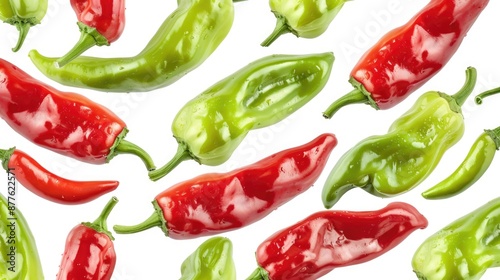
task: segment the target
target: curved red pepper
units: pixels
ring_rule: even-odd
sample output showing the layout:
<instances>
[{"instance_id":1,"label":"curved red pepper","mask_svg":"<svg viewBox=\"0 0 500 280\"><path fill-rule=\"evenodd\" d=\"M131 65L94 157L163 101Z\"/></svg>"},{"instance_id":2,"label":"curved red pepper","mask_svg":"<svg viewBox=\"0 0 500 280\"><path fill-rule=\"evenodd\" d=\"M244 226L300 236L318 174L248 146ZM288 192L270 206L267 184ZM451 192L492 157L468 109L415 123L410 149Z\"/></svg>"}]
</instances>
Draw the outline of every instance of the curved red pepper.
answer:
<instances>
[{"instance_id":1,"label":"curved red pepper","mask_svg":"<svg viewBox=\"0 0 500 280\"><path fill-rule=\"evenodd\" d=\"M12 170L11 172L15 173L16 180L27 189L37 195L53 202L64 204L80 204L88 202L116 189L119 185L119 181L73 181L58 176L50 172L31 157L22 151L13 148L8 150L0 150L0 160L5 170Z\"/></svg>"},{"instance_id":2,"label":"curved red pepper","mask_svg":"<svg viewBox=\"0 0 500 280\"><path fill-rule=\"evenodd\" d=\"M216 234L236 229L253 223L263 218L280 206L310 188L320 175L332 150L337 145L337 138L332 134L323 134L312 141L304 145L279 152L248 166L224 174L205 174L175 185L157 195L153 203L156 210L151 217L141 224L134 226L113 226L116 233L135 233L156 226L161 227L165 234L174 239L185 239Z\"/></svg>"},{"instance_id":3,"label":"curved red pepper","mask_svg":"<svg viewBox=\"0 0 500 280\"><path fill-rule=\"evenodd\" d=\"M335 268L367 262L387 252L402 242L411 233L417 229L427 228L428 220L412 206L402 202L395 202L379 210L373 211L321 211L313 214L291 226L277 232L260 244L256 252L256 258L260 267L246 280L257 280L261 279L274 280L314 280L325 275Z\"/></svg>"},{"instance_id":4,"label":"curved red pepper","mask_svg":"<svg viewBox=\"0 0 500 280\"><path fill-rule=\"evenodd\" d=\"M123 120L105 107L79 94L68 92L62 92L33 78L19 68L0 58L0 117L6 121L8 125L27 139L43 147L59 153L88 163L99 164L106 163L119 153L131 153L139 156L150 170L154 169L154 165L149 155L139 147L123 139L128 131Z\"/></svg>"},{"instance_id":5,"label":"curved red pepper","mask_svg":"<svg viewBox=\"0 0 500 280\"><path fill-rule=\"evenodd\" d=\"M83 279L100 280L110 280L112 276L116 263L116 254L113 242L114 238L107 229L106 220L112 209L118 201L117 197L112 197L103 210L98 218L92 223L87 222L79 224L71 230L66 239L65 248L58 274L57 273L56 280L79 280Z\"/></svg>"},{"instance_id":6,"label":"curved red pepper","mask_svg":"<svg viewBox=\"0 0 500 280\"><path fill-rule=\"evenodd\" d=\"M366 103L377 109L389 109L401 102L440 71L455 53L469 30L477 18L487 5L489 0L432 0L422 9L406 24L387 33L371 48L362 56L351 72L350 82L355 88L354 90L334 102L323 114L325 118L331 118L335 112L345 105L356 103Z\"/></svg>"},{"instance_id":7,"label":"curved red pepper","mask_svg":"<svg viewBox=\"0 0 500 280\"><path fill-rule=\"evenodd\" d=\"M94 46L98 46L109 45L120 37L123 32L125 25L125 0L71 0L71 5L77 16L78 24L81 34L80 38L76 45L65 55L58 59L57 62L60 68L89 49Z\"/></svg>"}]
</instances>

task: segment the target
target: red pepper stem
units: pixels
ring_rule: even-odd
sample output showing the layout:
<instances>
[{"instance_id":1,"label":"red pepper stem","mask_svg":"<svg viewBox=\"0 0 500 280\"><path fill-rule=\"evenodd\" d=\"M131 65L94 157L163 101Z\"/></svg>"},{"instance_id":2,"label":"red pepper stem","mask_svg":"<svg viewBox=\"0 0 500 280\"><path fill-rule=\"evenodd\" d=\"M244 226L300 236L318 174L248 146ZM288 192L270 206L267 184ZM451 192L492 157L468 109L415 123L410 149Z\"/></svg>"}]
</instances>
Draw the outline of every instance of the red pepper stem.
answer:
<instances>
[{"instance_id":1,"label":"red pepper stem","mask_svg":"<svg viewBox=\"0 0 500 280\"><path fill-rule=\"evenodd\" d=\"M477 78L477 72L475 68L473 67L468 67L466 70L466 78L464 84L460 90L453 95L451 96L455 101L459 107L461 107L472 92L475 86Z\"/></svg>"},{"instance_id":2,"label":"red pepper stem","mask_svg":"<svg viewBox=\"0 0 500 280\"><path fill-rule=\"evenodd\" d=\"M184 143L179 143L177 151L173 158L163 166L155 170L151 171L148 173L149 177L152 181L156 181L162 178L172 171L172 170L182 162L186 160L193 159L193 157Z\"/></svg>"},{"instance_id":3,"label":"red pepper stem","mask_svg":"<svg viewBox=\"0 0 500 280\"><path fill-rule=\"evenodd\" d=\"M120 234L128 234L140 232L154 227L160 227L167 237L168 235L168 229L166 220L163 217L163 211L155 199L152 203L155 210L153 214L148 218L144 221L136 225L129 226L119 225L114 225L113 230Z\"/></svg>"},{"instance_id":4,"label":"red pepper stem","mask_svg":"<svg viewBox=\"0 0 500 280\"><path fill-rule=\"evenodd\" d=\"M156 168L152 159L148 153L138 146L126 140L122 139L115 148L115 150L114 150L116 154L132 154L138 156L144 163L148 171L154 170Z\"/></svg>"},{"instance_id":5,"label":"red pepper stem","mask_svg":"<svg viewBox=\"0 0 500 280\"><path fill-rule=\"evenodd\" d=\"M95 221L91 223L89 222L84 222L83 224L88 227L93 229L98 232L106 234L112 240L114 240L114 238L109 230L108 231L107 224L107 219L109 215L114 207L118 202L118 201L117 197L113 196L108 202L103 209L101 213Z\"/></svg>"},{"instance_id":6,"label":"red pepper stem","mask_svg":"<svg viewBox=\"0 0 500 280\"><path fill-rule=\"evenodd\" d=\"M245 279L247 280L269 280L269 278L266 271L263 268L259 267L258 268L254 270L250 276Z\"/></svg>"},{"instance_id":7,"label":"red pepper stem","mask_svg":"<svg viewBox=\"0 0 500 280\"><path fill-rule=\"evenodd\" d=\"M281 15L275 13L276 19L277 17L277 22L275 28L271 34L261 43L261 46L266 47L270 46L274 41L282 35L289 33L293 33L297 36L296 32L293 31L289 26L287 22L286 18Z\"/></svg>"},{"instance_id":8,"label":"red pepper stem","mask_svg":"<svg viewBox=\"0 0 500 280\"><path fill-rule=\"evenodd\" d=\"M68 53L61 57L56 61L57 67L62 67L92 47L95 46L109 45L109 41L94 28L88 26L78 21L78 25L80 29L81 34L79 40L75 45Z\"/></svg>"},{"instance_id":9,"label":"red pepper stem","mask_svg":"<svg viewBox=\"0 0 500 280\"><path fill-rule=\"evenodd\" d=\"M335 101L323 112L323 116L328 119L329 119L341 108L347 105L352 104L369 104L370 102L369 98L362 92L363 91L357 88L356 88L352 90L352 91L341 97Z\"/></svg>"},{"instance_id":10,"label":"red pepper stem","mask_svg":"<svg viewBox=\"0 0 500 280\"><path fill-rule=\"evenodd\" d=\"M16 27L19 32L19 35L18 40L14 48L12 48L12 49L13 52L17 52L22 46L32 25L30 22L20 21L15 24Z\"/></svg>"},{"instance_id":11,"label":"red pepper stem","mask_svg":"<svg viewBox=\"0 0 500 280\"><path fill-rule=\"evenodd\" d=\"M124 128L122 132L117 136L113 145L110 149L110 151L105 161L108 162L118 154L132 154L138 156L145 164L148 171L154 170L156 168L154 163L150 155L145 151L137 145L126 140L124 138L128 132L128 128Z\"/></svg>"},{"instance_id":12,"label":"red pepper stem","mask_svg":"<svg viewBox=\"0 0 500 280\"><path fill-rule=\"evenodd\" d=\"M500 93L500 87L498 87L493 89L485 91L477 95L476 95L475 99L475 103L479 105L482 104L484 98L495 94Z\"/></svg>"},{"instance_id":13,"label":"red pepper stem","mask_svg":"<svg viewBox=\"0 0 500 280\"><path fill-rule=\"evenodd\" d=\"M13 147L7 150L1 149L0 150L0 159L2 166L6 171L9 170L9 167L8 167L10 159L15 150L15 147Z\"/></svg>"}]
</instances>

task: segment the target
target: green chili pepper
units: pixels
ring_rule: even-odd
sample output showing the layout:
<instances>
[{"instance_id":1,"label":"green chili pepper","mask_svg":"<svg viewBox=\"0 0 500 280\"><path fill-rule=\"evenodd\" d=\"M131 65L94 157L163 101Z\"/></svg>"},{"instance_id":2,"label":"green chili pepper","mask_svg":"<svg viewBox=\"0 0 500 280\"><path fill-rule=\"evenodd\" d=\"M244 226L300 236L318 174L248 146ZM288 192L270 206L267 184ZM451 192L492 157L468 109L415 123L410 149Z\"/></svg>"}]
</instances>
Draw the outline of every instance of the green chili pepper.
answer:
<instances>
[{"instance_id":1,"label":"green chili pepper","mask_svg":"<svg viewBox=\"0 0 500 280\"><path fill-rule=\"evenodd\" d=\"M0 193L0 279L11 280L43 280L44 276L37 250L36 243L28 224L20 210L16 208L15 196L9 196L8 199ZM9 182L16 182L10 179L14 180L13 173L9 173ZM9 187L9 192L15 190Z\"/></svg>"},{"instance_id":2,"label":"green chili pepper","mask_svg":"<svg viewBox=\"0 0 500 280\"><path fill-rule=\"evenodd\" d=\"M277 22L274 30L271 35L264 40L261 44L263 46L269 46L279 37L284 34L291 33L298 37L307 38L316 38L325 32L330 24L344 5L348 0L270 0L269 3L271 10L277 18Z\"/></svg>"},{"instance_id":3,"label":"green chili pepper","mask_svg":"<svg viewBox=\"0 0 500 280\"><path fill-rule=\"evenodd\" d=\"M373 195L381 197L391 197L409 191L430 175L437 165L445 152L462 138L464 131L464 122L461 110L461 106L472 91L476 82L476 70L470 66L466 72L466 81L464 85L455 95L451 96L441 92L432 91L422 94L411 109L393 122L387 134L368 137L356 145L341 157L334 167L325 183L322 196L325 207L330 208L349 190L356 187L360 187Z\"/></svg>"},{"instance_id":4,"label":"green chili pepper","mask_svg":"<svg viewBox=\"0 0 500 280\"><path fill-rule=\"evenodd\" d=\"M496 198L477 209L451 223L428 238L422 243L416 251L412 259L412 268L420 280L441 280L445 279L462 280L476 280L481 278L488 268L500 266L500 198Z\"/></svg>"},{"instance_id":5,"label":"green chili pepper","mask_svg":"<svg viewBox=\"0 0 500 280\"><path fill-rule=\"evenodd\" d=\"M448 198L458 194L464 191L474 184L486 171L489 167L494 157L495 153L500 147L500 127L493 130L485 130L476 140L473 144L469 152L464 160L456 170L448 177L431 188L422 193L422 196L427 199L437 199Z\"/></svg>"},{"instance_id":6,"label":"green chili pepper","mask_svg":"<svg viewBox=\"0 0 500 280\"><path fill-rule=\"evenodd\" d=\"M204 242L189 256L184 260L181 266L181 278L178 280L236 280L236 270L232 255L233 248L232 243L228 238L220 237L212 237Z\"/></svg>"},{"instance_id":7,"label":"green chili pepper","mask_svg":"<svg viewBox=\"0 0 500 280\"><path fill-rule=\"evenodd\" d=\"M211 55L224 39L231 29L234 17L234 8L232 0L179 0L177 9L165 20L151 40L140 53L132 57L110 58L103 58L80 56L59 69L56 65L57 58L48 58L40 54L35 50L30 51L29 56L38 69L45 75L51 79L65 85L103 91L128 92L149 91L169 85L176 81L200 65Z\"/></svg>"},{"instance_id":8,"label":"green chili pepper","mask_svg":"<svg viewBox=\"0 0 500 280\"><path fill-rule=\"evenodd\" d=\"M48 7L48 0L0 0L0 20L6 23L16 26L16 27L20 33L16 44L12 51L17 52L21 47L29 31L30 27L39 24L46 14Z\"/></svg>"},{"instance_id":9,"label":"green chili pepper","mask_svg":"<svg viewBox=\"0 0 500 280\"><path fill-rule=\"evenodd\" d=\"M174 158L162 167L149 172L149 177L155 181L166 175L184 160L192 159L201 164L214 166L225 163L250 130L256 129L272 125L284 119L307 103L322 90L329 78L334 59L333 53L304 55L271 55L255 61L215 84L183 106L174 119L172 126L173 134L178 143L178 149Z\"/></svg>"}]
</instances>

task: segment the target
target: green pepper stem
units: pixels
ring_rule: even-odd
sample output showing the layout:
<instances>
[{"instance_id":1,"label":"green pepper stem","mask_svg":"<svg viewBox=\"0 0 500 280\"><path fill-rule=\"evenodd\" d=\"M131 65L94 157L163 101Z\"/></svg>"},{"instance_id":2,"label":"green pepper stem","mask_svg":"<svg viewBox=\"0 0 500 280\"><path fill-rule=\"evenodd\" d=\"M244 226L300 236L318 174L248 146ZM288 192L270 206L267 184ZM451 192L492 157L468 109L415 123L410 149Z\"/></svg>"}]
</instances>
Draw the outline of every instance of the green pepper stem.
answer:
<instances>
[{"instance_id":1,"label":"green pepper stem","mask_svg":"<svg viewBox=\"0 0 500 280\"><path fill-rule=\"evenodd\" d=\"M290 28L285 17L276 14L277 22L275 27L273 31L261 44L261 46L266 47L270 46L274 41L282 35L289 33L294 33Z\"/></svg>"},{"instance_id":2,"label":"green pepper stem","mask_svg":"<svg viewBox=\"0 0 500 280\"><path fill-rule=\"evenodd\" d=\"M350 104L354 104L369 103L369 99L360 89L356 88L352 90L352 91L341 97L335 101L323 112L323 116L328 119L329 119L341 108L345 106Z\"/></svg>"},{"instance_id":3,"label":"green pepper stem","mask_svg":"<svg viewBox=\"0 0 500 280\"><path fill-rule=\"evenodd\" d=\"M104 233L109 236L110 240L114 240L114 238L109 230L108 231L107 224L107 219L109 215L114 207L118 202L118 201L117 197L113 196L107 203L98 217L94 222L91 223L87 222L82 224L86 225L88 227L92 228L98 232Z\"/></svg>"},{"instance_id":4,"label":"green pepper stem","mask_svg":"<svg viewBox=\"0 0 500 280\"><path fill-rule=\"evenodd\" d=\"M491 137L495 144L496 148L496 150L500 150L500 127L496 127L496 128L489 130L485 130L485 134L486 133Z\"/></svg>"},{"instance_id":5,"label":"green pepper stem","mask_svg":"<svg viewBox=\"0 0 500 280\"><path fill-rule=\"evenodd\" d=\"M17 52L22 46L26 38L30 28L31 28L31 23L21 21L14 24L19 32L19 35L18 40L14 48L12 48L13 53L14 52Z\"/></svg>"},{"instance_id":6,"label":"green pepper stem","mask_svg":"<svg viewBox=\"0 0 500 280\"><path fill-rule=\"evenodd\" d=\"M483 92L477 95L476 95L475 99L475 103L479 105L482 104L484 98L495 94L500 93L500 87L497 87Z\"/></svg>"},{"instance_id":7,"label":"green pepper stem","mask_svg":"<svg viewBox=\"0 0 500 280\"><path fill-rule=\"evenodd\" d=\"M56 60L56 64L58 67L62 67L89 49L95 46L109 45L108 40L95 29L81 22L76 23L79 27L81 34L79 40L75 45L70 51L60 58Z\"/></svg>"},{"instance_id":8,"label":"green pepper stem","mask_svg":"<svg viewBox=\"0 0 500 280\"><path fill-rule=\"evenodd\" d=\"M461 107L472 92L475 86L477 78L477 72L475 68L473 67L468 67L466 70L466 78L464 83L461 89L453 95L451 96L455 101L459 107Z\"/></svg>"},{"instance_id":9,"label":"green pepper stem","mask_svg":"<svg viewBox=\"0 0 500 280\"><path fill-rule=\"evenodd\" d=\"M163 166L155 170L153 170L148 173L149 177L152 181L156 181L162 178L172 171L172 170L182 162L186 160L193 159L193 158L190 153L186 146L186 145L179 143L177 151L173 158Z\"/></svg>"},{"instance_id":10,"label":"green pepper stem","mask_svg":"<svg viewBox=\"0 0 500 280\"><path fill-rule=\"evenodd\" d=\"M121 139L119 143L116 145L114 150L115 154L132 154L138 156L144 163L148 171L154 170L156 168L154 163L152 159L148 153L138 146L126 140L122 139Z\"/></svg>"},{"instance_id":11,"label":"green pepper stem","mask_svg":"<svg viewBox=\"0 0 500 280\"><path fill-rule=\"evenodd\" d=\"M157 211L155 211L151 216L141 223L140 223L136 225L129 226L121 225L114 225L113 227L114 231L120 234L130 234L139 232L155 227L161 227L162 225L162 221Z\"/></svg>"}]
</instances>

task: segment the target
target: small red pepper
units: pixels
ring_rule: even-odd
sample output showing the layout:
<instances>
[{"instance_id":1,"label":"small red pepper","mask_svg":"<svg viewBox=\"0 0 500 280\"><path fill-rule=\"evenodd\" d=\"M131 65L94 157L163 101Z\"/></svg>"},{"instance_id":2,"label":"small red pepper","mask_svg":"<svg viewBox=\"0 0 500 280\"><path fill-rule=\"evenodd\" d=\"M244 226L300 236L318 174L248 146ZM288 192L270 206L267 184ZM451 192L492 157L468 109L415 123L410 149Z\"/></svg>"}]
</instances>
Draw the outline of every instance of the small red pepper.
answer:
<instances>
[{"instance_id":1,"label":"small red pepper","mask_svg":"<svg viewBox=\"0 0 500 280\"><path fill-rule=\"evenodd\" d=\"M94 46L108 46L122 35L125 25L125 0L71 0L71 5L77 16L78 24L81 34L80 38L76 45L65 55L57 60L57 63L60 68L89 49Z\"/></svg>"},{"instance_id":2,"label":"small red pepper","mask_svg":"<svg viewBox=\"0 0 500 280\"><path fill-rule=\"evenodd\" d=\"M487 5L489 0L432 0L422 9L406 24L388 32L371 48L362 56L351 72L350 81L355 89L332 103L322 115L326 118L330 118L342 107L349 104L360 103L368 104L377 109L389 109L401 102L440 71L456 52L467 33L477 18Z\"/></svg>"},{"instance_id":3,"label":"small red pepper","mask_svg":"<svg viewBox=\"0 0 500 280\"><path fill-rule=\"evenodd\" d=\"M72 229L67 237L60 267L56 277L57 280L79 280L83 279L102 280L107 280L111 279L116 263L116 254L113 242L114 238L107 228L106 220L110 213L113 207L117 204L118 200L116 197L112 197L99 216L93 223L87 222L79 224Z\"/></svg>"},{"instance_id":4,"label":"small red pepper","mask_svg":"<svg viewBox=\"0 0 500 280\"><path fill-rule=\"evenodd\" d=\"M152 160L146 152L137 146L123 139L128 131L123 121L109 109L79 94L68 92L62 92L46 84L42 83L7 61L0 59L0 117L17 132L27 139L38 145L59 153L88 163L103 164L110 161L116 154L129 153L140 156L149 171L155 168Z\"/></svg>"},{"instance_id":5,"label":"small red pepper","mask_svg":"<svg viewBox=\"0 0 500 280\"><path fill-rule=\"evenodd\" d=\"M379 210L373 211L321 211L311 215L291 226L283 229L272 235L258 246L256 257L259 266L247 280L314 280L329 273L335 268L358 264L369 261L387 252L399 244L417 229L427 228L428 220L412 206L402 202L394 202Z\"/></svg>"},{"instance_id":6,"label":"small red pepper","mask_svg":"<svg viewBox=\"0 0 500 280\"><path fill-rule=\"evenodd\" d=\"M37 195L53 202L64 204L80 204L88 202L116 189L119 185L119 181L73 181L58 176L50 172L43 167L31 157L22 151L14 148L6 150L0 149L0 161L3 167L7 171L12 170L11 172L15 173L17 181L27 189Z\"/></svg>"},{"instance_id":7,"label":"small red pepper","mask_svg":"<svg viewBox=\"0 0 500 280\"><path fill-rule=\"evenodd\" d=\"M332 134L322 134L312 141L304 145L282 151L261 160L251 165L221 174L212 173L201 175L190 180L179 183L158 194L153 202L156 211L143 223L133 226L123 226L115 225L114 230L118 233L134 233L158 226L170 237L176 239L186 239L217 234L239 228L255 222L263 218L280 206L310 188L320 175L332 150L337 145L337 138Z\"/></svg>"}]
</instances>

